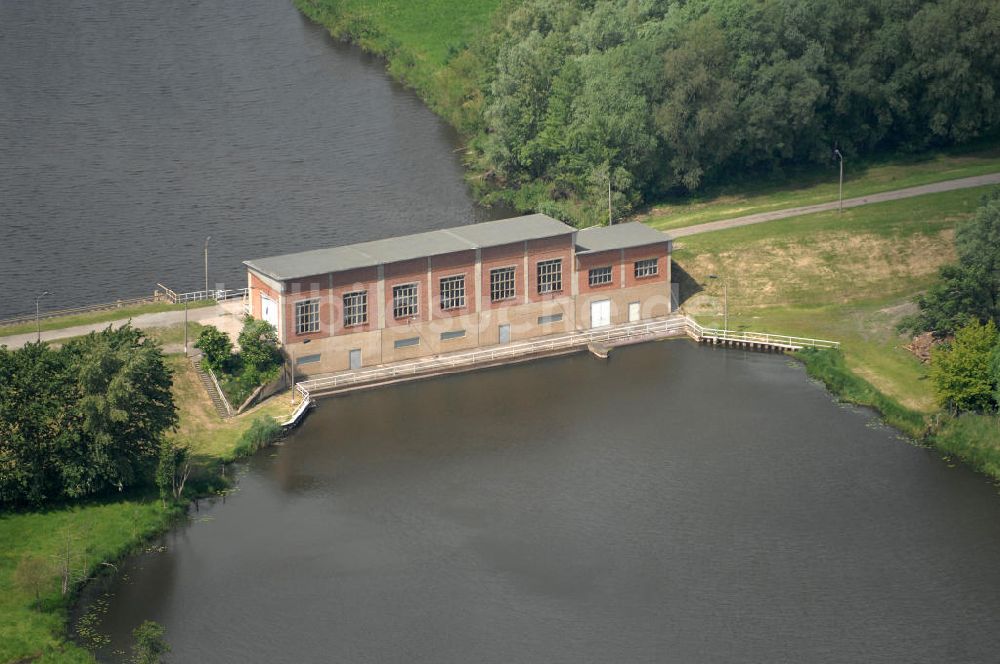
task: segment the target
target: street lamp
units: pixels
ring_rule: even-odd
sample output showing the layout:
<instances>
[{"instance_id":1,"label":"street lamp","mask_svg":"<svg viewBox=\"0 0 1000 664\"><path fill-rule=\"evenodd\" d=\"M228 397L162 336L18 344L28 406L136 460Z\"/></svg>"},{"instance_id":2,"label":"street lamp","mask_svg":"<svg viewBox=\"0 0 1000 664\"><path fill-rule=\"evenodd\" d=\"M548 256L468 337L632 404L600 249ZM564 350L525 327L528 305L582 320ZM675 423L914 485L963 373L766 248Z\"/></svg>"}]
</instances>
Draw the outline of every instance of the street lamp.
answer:
<instances>
[{"instance_id":1,"label":"street lamp","mask_svg":"<svg viewBox=\"0 0 1000 664\"><path fill-rule=\"evenodd\" d=\"M41 298L51 294L50 292L46 290L39 294L35 297L36 313L36 342L40 342L40 330L39 303Z\"/></svg>"},{"instance_id":2,"label":"street lamp","mask_svg":"<svg viewBox=\"0 0 1000 664\"><path fill-rule=\"evenodd\" d=\"M711 279L719 279L722 281L724 289L724 332L728 334L728 281L714 274L711 274L707 276Z\"/></svg>"},{"instance_id":3,"label":"street lamp","mask_svg":"<svg viewBox=\"0 0 1000 664\"><path fill-rule=\"evenodd\" d=\"M843 156L838 148L834 148L833 154L839 161L839 212L843 212Z\"/></svg>"},{"instance_id":4,"label":"street lamp","mask_svg":"<svg viewBox=\"0 0 1000 664\"><path fill-rule=\"evenodd\" d=\"M205 241L204 248L205 277L205 294L207 300L208 298L209 283L208 276L208 246L211 236L207 236Z\"/></svg>"}]
</instances>

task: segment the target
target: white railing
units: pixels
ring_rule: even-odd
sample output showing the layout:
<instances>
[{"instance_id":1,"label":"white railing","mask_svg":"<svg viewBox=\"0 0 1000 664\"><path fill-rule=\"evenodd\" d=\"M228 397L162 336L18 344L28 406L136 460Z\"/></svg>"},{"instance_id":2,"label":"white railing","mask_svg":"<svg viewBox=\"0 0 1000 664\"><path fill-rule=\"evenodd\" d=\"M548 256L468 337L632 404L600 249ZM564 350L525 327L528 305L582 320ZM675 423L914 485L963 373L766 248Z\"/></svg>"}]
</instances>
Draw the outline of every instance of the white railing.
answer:
<instances>
[{"instance_id":1,"label":"white railing","mask_svg":"<svg viewBox=\"0 0 1000 664\"><path fill-rule=\"evenodd\" d=\"M295 385L304 398L314 392L335 389L339 387L416 375L436 370L450 369L497 361L514 359L534 354L547 353L583 346L595 342L619 343L644 337L663 336L673 333L684 334L687 326L687 319L678 316L669 318L618 326L595 329L472 351L397 363L365 370L350 371L300 382Z\"/></svg>"},{"instance_id":2,"label":"white railing","mask_svg":"<svg viewBox=\"0 0 1000 664\"><path fill-rule=\"evenodd\" d=\"M839 348L840 343L835 341L756 332L727 330L703 327L692 319L687 318L689 335L696 339L710 341L715 341L765 345L793 349L798 349L807 347L818 348Z\"/></svg>"},{"instance_id":3,"label":"white railing","mask_svg":"<svg viewBox=\"0 0 1000 664\"><path fill-rule=\"evenodd\" d=\"M168 288L162 284L158 283L157 286L163 290L166 298L174 304L188 302L208 300L213 300L220 302L239 298L245 300L249 292L248 288L234 289L216 289L202 290L183 293L178 293Z\"/></svg>"},{"instance_id":4,"label":"white railing","mask_svg":"<svg viewBox=\"0 0 1000 664\"><path fill-rule=\"evenodd\" d=\"M581 347L594 342L616 344L645 339L687 334L697 340L733 342L763 345L792 350L808 347L825 348L839 348L839 342L782 335L739 331L730 331L703 327L689 317L676 315L671 317L611 327L579 331L563 335L543 338L484 349L401 362L362 370L348 371L298 382L295 387L305 402L312 393L334 390L343 387L385 381L439 371L470 366Z\"/></svg>"}]
</instances>

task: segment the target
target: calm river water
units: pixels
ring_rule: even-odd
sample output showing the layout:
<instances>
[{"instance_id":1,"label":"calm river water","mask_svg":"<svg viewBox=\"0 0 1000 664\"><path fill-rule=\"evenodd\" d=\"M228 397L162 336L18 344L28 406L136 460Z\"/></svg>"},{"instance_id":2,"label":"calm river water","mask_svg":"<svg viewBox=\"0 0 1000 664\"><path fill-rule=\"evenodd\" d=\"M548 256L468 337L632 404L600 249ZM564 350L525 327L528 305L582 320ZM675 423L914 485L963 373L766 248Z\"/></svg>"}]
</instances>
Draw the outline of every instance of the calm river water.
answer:
<instances>
[{"instance_id":1,"label":"calm river water","mask_svg":"<svg viewBox=\"0 0 1000 664\"><path fill-rule=\"evenodd\" d=\"M210 283L245 287L241 261L256 257L462 224L489 217L489 212L475 208L463 182L456 135L414 96L390 81L381 62L329 39L323 30L309 23L285 0L155 2L0 1L0 318L34 310L34 295L43 289L54 292L42 305L57 308L151 294L158 280L177 290L198 290L204 285L202 246L210 235Z\"/></svg>"},{"instance_id":2,"label":"calm river water","mask_svg":"<svg viewBox=\"0 0 1000 664\"><path fill-rule=\"evenodd\" d=\"M140 620L164 623L177 662L261 662L994 662L1000 643L1000 499L988 481L901 440L867 413L840 407L797 366L778 356L705 348L680 340L615 350L607 362L581 355L429 381L323 401L292 437L246 464L236 495L202 510L162 540L166 550L132 558L118 579L88 588L86 600L110 596L102 626L119 649Z\"/></svg>"},{"instance_id":3,"label":"calm river water","mask_svg":"<svg viewBox=\"0 0 1000 664\"><path fill-rule=\"evenodd\" d=\"M287 441L240 466L239 490L162 538L163 550L127 559L121 573L86 588L80 611L102 607L100 629L112 637L99 656L114 662L136 624L148 618L165 624L174 662L899 662L994 661L1000 645L1000 499L987 481L902 441L863 412L841 408L781 357L703 348L675 341L618 350L605 363L583 355L441 379L325 401ZM240 286L244 258L454 225L482 218L463 186L455 136L414 98L387 79L380 63L332 42L283 0L99 3L70 0L64 3L0 1L0 316L29 311L37 289L55 291L47 306L69 305L149 292L158 279L180 289L200 287L202 239L212 235L212 282Z\"/></svg>"}]
</instances>

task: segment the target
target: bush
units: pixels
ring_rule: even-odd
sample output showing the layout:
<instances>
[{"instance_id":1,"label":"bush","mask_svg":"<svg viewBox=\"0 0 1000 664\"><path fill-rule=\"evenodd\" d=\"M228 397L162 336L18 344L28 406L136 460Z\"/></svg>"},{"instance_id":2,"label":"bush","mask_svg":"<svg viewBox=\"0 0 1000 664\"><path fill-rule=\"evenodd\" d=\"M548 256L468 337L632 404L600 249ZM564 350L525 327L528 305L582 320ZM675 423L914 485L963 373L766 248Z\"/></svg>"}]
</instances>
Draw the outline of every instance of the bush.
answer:
<instances>
[{"instance_id":1,"label":"bush","mask_svg":"<svg viewBox=\"0 0 1000 664\"><path fill-rule=\"evenodd\" d=\"M232 353L232 343L229 337L214 326L206 326L201 332L198 339L194 345L202 351L208 366L217 372L223 371L230 360Z\"/></svg>"},{"instance_id":2,"label":"bush","mask_svg":"<svg viewBox=\"0 0 1000 664\"><path fill-rule=\"evenodd\" d=\"M261 374L265 374L273 367L280 365L281 359L278 349L278 338L276 329L270 323L247 316L244 320L244 325L238 337L238 343L240 347L240 356L245 366L249 367Z\"/></svg>"},{"instance_id":3,"label":"bush","mask_svg":"<svg viewBox=\"0 0 1000 664\"><path fill-rule=\"evenodd\" d=\"M958 411L988 411L994 408L993 396L996 386L991 371L991 356L998 345L997 328L991 320L986 326L974 321L958 330L952 343L934 348L931 352L931 377L940 404Z\"/></svg>"}]
</instances>

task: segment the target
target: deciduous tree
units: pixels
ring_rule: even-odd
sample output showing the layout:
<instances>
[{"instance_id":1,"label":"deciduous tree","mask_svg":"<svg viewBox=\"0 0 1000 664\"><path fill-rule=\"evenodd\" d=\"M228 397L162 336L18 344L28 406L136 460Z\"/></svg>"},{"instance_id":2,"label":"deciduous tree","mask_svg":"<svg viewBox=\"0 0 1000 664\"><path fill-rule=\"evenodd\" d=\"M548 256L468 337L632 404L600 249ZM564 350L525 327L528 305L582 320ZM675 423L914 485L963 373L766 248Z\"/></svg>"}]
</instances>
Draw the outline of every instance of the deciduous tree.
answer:
<instances>
[{"instance_id":1,"label":"deciduous tree","mask_svg":"<svg viewBox=\"0 0 1000 664\"><path fill-rule=\"evenodd\" d=\"M992 321L984 325L975 320L958 330L952 343L932 349L930 375L940 404L956 411L989 411L995 407L994 396L996 384L991 368L992 355L999 342L997 328Z\"/></svg>"}]
</instances>

